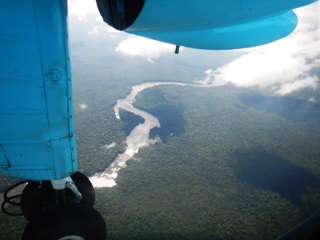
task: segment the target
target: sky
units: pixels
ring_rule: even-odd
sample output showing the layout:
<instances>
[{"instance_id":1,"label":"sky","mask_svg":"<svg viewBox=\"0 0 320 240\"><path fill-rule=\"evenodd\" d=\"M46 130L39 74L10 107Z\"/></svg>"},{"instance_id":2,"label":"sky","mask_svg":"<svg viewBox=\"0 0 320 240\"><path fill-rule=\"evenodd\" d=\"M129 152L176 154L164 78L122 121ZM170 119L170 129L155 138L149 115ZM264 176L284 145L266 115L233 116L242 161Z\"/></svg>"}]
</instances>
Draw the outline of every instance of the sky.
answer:
<instances>
[{"instance_id":1,"label":"sky","mask_svg":"<svg viewBox=\"0 0 320 240\"><path fill-rule=\"evenodd\" d=\"M214 82L222 84L231 83L239 87L249 87L256 86L269 89L276 95L284 96L297 91L308 88L316 92L319 90L319 76L313 75L312 70L320 67L320 2L294 10L299 19L298 25L294 32L285 38L269 44L252 48L237 50L230 50L240 53L238 57L218 68L207 69L204 73L205 78L196 81L202 84L210 84ZM92 35L103 36L107 40L119 40L112 50L122 55L133 57L145 58L152 64L154 64L154 60L174 51L174 46L164 43L124 33L117 31L103 23L98 11L94 0L69 0L69 15L76 17L80 25L91 19L95 19L91 24L92 26L87 34ZM188 49L181 48L179 52L188 51Z\"/></svg>"}]
</instances>

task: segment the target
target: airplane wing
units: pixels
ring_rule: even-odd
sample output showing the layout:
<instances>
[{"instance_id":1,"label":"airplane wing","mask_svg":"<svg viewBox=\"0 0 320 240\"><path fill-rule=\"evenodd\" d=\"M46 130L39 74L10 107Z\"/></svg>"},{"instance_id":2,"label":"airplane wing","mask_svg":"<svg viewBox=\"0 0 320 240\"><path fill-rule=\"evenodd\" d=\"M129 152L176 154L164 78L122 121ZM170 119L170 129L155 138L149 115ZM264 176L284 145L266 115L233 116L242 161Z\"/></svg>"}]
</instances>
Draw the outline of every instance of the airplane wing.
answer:
<instances>
[{"instance_id":1,"label":"airplane wing","mask_svg":"<svg viewBox=\"0 0 320 240\"><path fill-rule=\"evenodd\" d=\"M274 1L266 0L235 0L217 1L191 0L187 1L181 0L165 0L161 1L151 0L96 0L101 15L105 22L117 29L130 33L165 42L180 46L195 48L216 50L244 48L256 46L269 43L282 38L293 32L297 24L298 20L292 9L297 8L314 2L317 0L293 0L289 1L283 0Z\"/></svg>"}]
</instances>

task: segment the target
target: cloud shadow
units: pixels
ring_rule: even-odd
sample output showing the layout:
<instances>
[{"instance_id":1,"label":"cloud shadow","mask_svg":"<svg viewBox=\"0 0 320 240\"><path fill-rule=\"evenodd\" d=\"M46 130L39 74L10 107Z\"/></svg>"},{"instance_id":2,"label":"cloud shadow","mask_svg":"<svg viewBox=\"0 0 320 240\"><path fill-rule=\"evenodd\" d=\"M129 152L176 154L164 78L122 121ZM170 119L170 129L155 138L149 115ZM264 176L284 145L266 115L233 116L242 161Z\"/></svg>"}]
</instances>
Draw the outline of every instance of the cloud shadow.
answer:
<instances>
[{"instance_id":1,"label":"cloud shadow","mask_svg":"<svg viewBox=\"0 0 320 240\"><path fill-rule=\"evenodd\" d=\"M137 125L142 124L145 122L144 118L133 113L121 109L119 110L121 121L123 125L121 129L123 131L124 131L126 136L128 136L131 132Z\"/></svg>"},{"instance_id":2,"label":"cloud shadow","mask_svg":"<svg viewBox=\"0 0 320 240\"><path fill-rule=\"evenodd\" d=\"M232 167L237 178L241 181L254 187L272 191L279 194L283 197L289 200L293 205L301 205L301 195L306 193L306 187L319 187L319 181L320 179L311 174L303 168L299 167L276 155L268 153L260 149L256 148L257 149L245 150L237 150L232 153Z\"/></svg>"},{"instance_id":3,"label":"cloud shadow","mask_svg":"<svg viewBox=\"0 0 320 240\"><path fill-rule=\"evenodd\" d=\"M150 138L160 137L162 141L162 142L167 143L170 136L175 135L173 136L178 136L182 135L185 131L186 120L184 118L182 112L183 114L183 106L178 106L167 105L163 106L160 106L153 109L149 110L150 113L158 118L161 127L159 128L155 128L151 129L150 134Z\"/></svg>"},{"instance_id":4,"label":"cloud shadow","mask_svg":"<svg viewBox=\"0 0 320 240\"><path fill-rule=\"evenodd\" d=\"M316 121L320 121L320 105L316 103L310 102L303 100L291 98L282 97L278 97L264 96L254 93L245 93L238 96L241 102L247 106L252 107L256 109L280 116L293 121L304 122L311 120Z\"/></svg>"}]
</instances>

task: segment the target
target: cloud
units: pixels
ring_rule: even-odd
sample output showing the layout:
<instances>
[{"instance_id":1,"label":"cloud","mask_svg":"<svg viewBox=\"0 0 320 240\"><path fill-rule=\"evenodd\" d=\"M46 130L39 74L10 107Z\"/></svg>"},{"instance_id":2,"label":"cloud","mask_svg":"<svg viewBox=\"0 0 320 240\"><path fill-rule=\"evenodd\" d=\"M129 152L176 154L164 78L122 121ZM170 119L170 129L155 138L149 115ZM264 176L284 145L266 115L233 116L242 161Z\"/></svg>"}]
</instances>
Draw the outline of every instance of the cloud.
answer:
<instances>
[{"instance_id":1,"label":"cloud","mask_svg":"<svg viewBox=\"0 0 320 240\"><path fill-rule=\"evenodd\" d=\"M78 0L68 0L68 11L70 16L76 17L76 24L80 25L84 25L87 29L87 35L95 35L98 37L117 38L119 31L111 27L103 21L103 18L101 17L96 4L96 1ZM86 20L86 23L81 22Z\"/></svg>"},{"instance_id":2,"label":"cloud","mask_svg":"<svg viewBox=\"0 0 320 240\"><path fill-rule=\"evenodd\" d=\"M110 38L117 38L118 33L120 33L120 31L116 30L113 28L103 23L99 23L99 24L94 26L92 29L87 31L88 34L91 35L97 35L104 36Z\"/></svg>"},{"instance_id":3,"label":"cloud","mask_svg":"<svg viewBox=\"0 0 320 240\"><path fill-rule=\"evenodd\" d=\"M107 144L101 147L104 149L108 150L115 147L117 144L116 142L112 142L111 144Z\"/></svg>"},{"instance_id":4,"label":"cloud","mask_svg":"<svg viewBox=\"0 0 320 240\"><path fill-rule=\"evenodd\" d=\"M290 93L294 91L297 91L304 88L311 88L315 90L318 86L318 78L314 76L308 76L305 78L300 80L296 80L288 83L283 84L280 88L280 89L275 92L276 94L283 95Z\"/></svg>"},{"instance_id":5,"label":"cloud","mask_svg":"<svg viewBox=\"0 0 320 240\"><path fill-rule=\"evenodd\" d=\"M244 53L243 55L229 63L215 70L206 70L206 79L200 82L203 84L208 84L214 81L219 82L231 83L237 86L244 87L258 86L261 87L273 87L276 94L283 95L306 88L310 88L317 89L319 82L319 77L311 74L310 70L320 66L320 21L319 17L320 13L320 1L318 3L296 10L299 18L299 25L293 34L285 38L270 44L250 49L238 50Z\"/></svg>"},{"instance_id":6,"label":"cloud","mask_svg":"<svg viewBox=\"0 0 320 240\"><path fill-rule=\"evenodd\" d=\"M80 110L82 110L82 111L87 109L88 107L88 105L84 102L83 102L80 104L79 105Z\"/></svg>"},{"instance_id":7,"label":"cloud","mask_svg":"<svg viewBox=\"0 0 320 240\"><path fill-rule=\"evenodd\" d=\"M100 16L96 3L96 1L80 0L69 0L68 3L68 14L71 15L75 15L79 16L79 20L85 19L88 14L96 14Z\"/></svg>"},{"instance_id":8,"label":"cloud","mask_svg":"<svg viewBox=\"0 0 320 240\"><path fill-rule=\"evenodd\" d=\"M158 58L162 55L168 53L173 53L175 49L174 45L161 42L145 38L144 37L130 36L129 38L123 41L117 46L116 51L124 55L145 57L149 60L148 61L152 62L151 58Z\"/></svg>"}]
</instances>

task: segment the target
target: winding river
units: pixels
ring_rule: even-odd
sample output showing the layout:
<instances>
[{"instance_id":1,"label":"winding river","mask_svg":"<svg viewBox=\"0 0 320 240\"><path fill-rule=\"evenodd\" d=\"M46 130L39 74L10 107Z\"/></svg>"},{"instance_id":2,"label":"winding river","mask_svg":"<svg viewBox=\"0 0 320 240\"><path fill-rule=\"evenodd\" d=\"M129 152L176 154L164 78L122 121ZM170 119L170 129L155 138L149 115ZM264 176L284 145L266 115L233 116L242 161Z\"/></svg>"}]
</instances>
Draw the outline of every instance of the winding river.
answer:
<instances>
[{"instance_id":1,"label":"winding river","mask_svg":"<svg viewBox=\"0 0 320 240\"><path fill-rule=\"evenodd\" d=\"M217 83L215 84L192 84L173 82L152 82L150 83L144 83L140 85L134 86L133 85L131 93L124 99L117 100L117 104L114 108L115 113L115 117L120 120L119 108L133 113L144 118L145 122L136 126L126 138L126 143L127 147L124 153L118 155L117 157L103 172L94 174L90 179L90 180L95 188L108 187L112 187L116 185L115 179L117 176L118 171L125 167L126 167L126 162L134 156L138 152L140 148L152 145L161 140L159 139L149 139L149 133L152 128L161 126L157 118L150 114L146 112L134 107L133 104L138 93L148 88L161 85L176 85L183 86L206 87L214 87L222 85Z\"/></svg>"}]
</instances>

